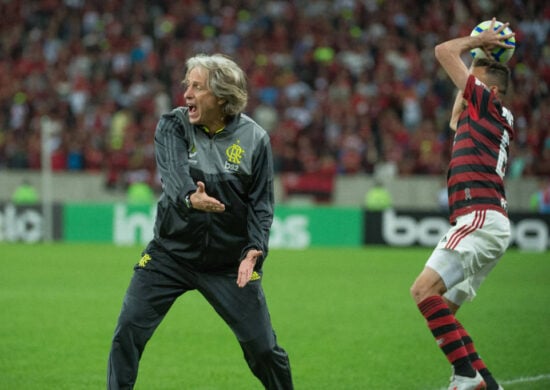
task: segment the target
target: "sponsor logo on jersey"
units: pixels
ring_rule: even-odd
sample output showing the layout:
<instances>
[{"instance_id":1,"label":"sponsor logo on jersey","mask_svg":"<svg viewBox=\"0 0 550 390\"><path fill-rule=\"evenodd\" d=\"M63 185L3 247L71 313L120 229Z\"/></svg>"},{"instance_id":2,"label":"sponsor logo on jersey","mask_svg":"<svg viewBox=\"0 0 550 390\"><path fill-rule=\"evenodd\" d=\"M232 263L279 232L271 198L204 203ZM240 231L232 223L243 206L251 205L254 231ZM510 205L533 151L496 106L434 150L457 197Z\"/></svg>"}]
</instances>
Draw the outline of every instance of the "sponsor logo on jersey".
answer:
<instances>
[{"instance_id":1,"label":"sponsor logo on jersey","mask_svg":"<svg viewBox=\"0 0 550 390\"><path fill-rule=\"evenodd\" d=\"M243 148L239 145L240 141L236 141L238 142L233 144L226 149L225 153L228 159L225 162L224 166L225 170L234 172L238 172L240 167L241 160L245 152Z\"/></svg>"}]
</instances>

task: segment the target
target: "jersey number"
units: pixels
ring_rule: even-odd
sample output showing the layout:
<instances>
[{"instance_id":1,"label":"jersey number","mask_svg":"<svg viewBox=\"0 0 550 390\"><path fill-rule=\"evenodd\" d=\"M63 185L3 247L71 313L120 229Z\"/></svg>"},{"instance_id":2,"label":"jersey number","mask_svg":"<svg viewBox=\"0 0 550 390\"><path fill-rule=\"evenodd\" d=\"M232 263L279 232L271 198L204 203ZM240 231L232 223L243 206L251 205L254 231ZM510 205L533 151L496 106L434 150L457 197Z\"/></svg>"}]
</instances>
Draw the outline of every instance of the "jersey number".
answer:
<instances>
[{"instance_id":1,"label":"jersey number","mask_svg":"<svg viewBox=\"0 0 550 390\"><path fill-rule=\"evenodd\" d=\"M501 179L504 179L508 156L507 152L509 144L509 135L508 131L504 130L501 139L497 163L495 170L498 175L499 175Z\"/></svg>"}]
</instances>

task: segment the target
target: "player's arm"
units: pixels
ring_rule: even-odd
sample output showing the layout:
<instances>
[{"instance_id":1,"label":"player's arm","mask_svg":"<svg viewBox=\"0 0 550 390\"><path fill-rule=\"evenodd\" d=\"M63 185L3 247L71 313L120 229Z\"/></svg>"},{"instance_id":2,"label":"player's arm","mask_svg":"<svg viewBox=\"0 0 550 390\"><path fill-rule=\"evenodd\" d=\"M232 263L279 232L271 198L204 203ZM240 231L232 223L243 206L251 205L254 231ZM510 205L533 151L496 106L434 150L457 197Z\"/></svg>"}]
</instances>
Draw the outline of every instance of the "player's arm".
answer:
<instances>
[{"instance_id":1,"label":"player's arm","mask_svg":"<svg viewBox=\"0 0 550 390\"><path fill-rule=\"evenodd\" d=\"M268 136L266 134L254 152L253 158L252 181L247 201L248 205L247 221L248 243L242 250L237 283L240 287L244 287L250 279L254 268L261 269L263 262L268 254L268 244L271 224L273 220L274 202L273 165L272 151Z\"/></svg>"},{"instance_id":2,"label":"player's arm","mask_svg":"<svg viewBox=\"0 0 550 390\"><path fill-rule=\"evenodd\" d=\"M154 138L155 146L155 155L157 164L162 180L164 194L173 202L180 205L185 205L185 195L196 190L196 186L189 172L187 145L183 132L182 125L177 119L175 112L162 115L157 125Z\"/></svg>"},{"instance_id":3,"label":"player's arm","mask_svg":"<svg viewBox=\"0 0 550 390\"><path fill-rule=\"evenodd\" d=\"M463 90L458 90L455 99L452 109L451 118L449 124L450 129L456 131L457 129L459 117L464 110L466 106L466 102L463 98Z\"/></svg>"}]
</instances>

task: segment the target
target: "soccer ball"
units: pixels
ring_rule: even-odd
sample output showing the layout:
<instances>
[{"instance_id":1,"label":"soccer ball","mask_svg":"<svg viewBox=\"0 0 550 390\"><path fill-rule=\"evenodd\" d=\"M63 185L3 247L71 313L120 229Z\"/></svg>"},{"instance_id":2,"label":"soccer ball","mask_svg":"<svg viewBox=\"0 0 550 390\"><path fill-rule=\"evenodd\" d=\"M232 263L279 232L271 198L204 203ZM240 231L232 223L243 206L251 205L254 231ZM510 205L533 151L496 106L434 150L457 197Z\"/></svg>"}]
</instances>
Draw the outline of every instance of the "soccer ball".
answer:
<instances>
[{"instance_id":1,"label":"soccer ball","mask_svg":"<svg viewBox=\"0 0 550 390\"><path fill-rule=\"evenodd\" d=\"M492 57L497 61L501 63L505 63L509 61L515 51L515 36L504 40L504 43L514 46L513 48L496 47L490 51ZM490 27L491 21L487 20L480 23L473 29L470 35L474 36L479 34ZM486 56L485 52L481 48L477 48L469 51L473 58L485 58ZM513 32L508 26L499 34L507 35ZM498 29L503 23L495 20L494 30Z\"/></svg>"}]
</instances>

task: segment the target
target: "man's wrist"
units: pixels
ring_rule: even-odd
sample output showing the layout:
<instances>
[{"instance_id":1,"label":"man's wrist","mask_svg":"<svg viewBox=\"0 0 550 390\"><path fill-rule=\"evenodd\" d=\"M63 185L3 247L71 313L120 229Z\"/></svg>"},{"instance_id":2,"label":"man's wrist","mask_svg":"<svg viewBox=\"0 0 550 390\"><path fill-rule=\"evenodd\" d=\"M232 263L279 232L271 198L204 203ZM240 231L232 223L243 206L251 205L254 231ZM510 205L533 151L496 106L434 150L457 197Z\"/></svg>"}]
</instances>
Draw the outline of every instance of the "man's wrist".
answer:
<instances>
[{"instance_id":1,"label":"man's wrist","mask_svg":"<svg viewBox=\"0 0 550 390\"><path fill-rule=\"evenodd\" d=\"M190 196L191 196L191 192L184 197L184 202L186 206L188 209L192 209L193 207L193 205Z\"/></svg>"}]
</instances>

